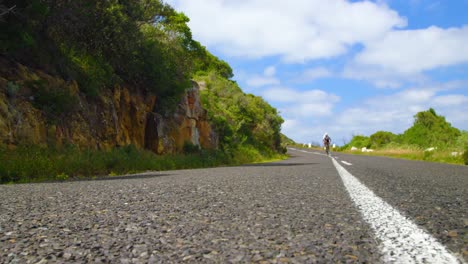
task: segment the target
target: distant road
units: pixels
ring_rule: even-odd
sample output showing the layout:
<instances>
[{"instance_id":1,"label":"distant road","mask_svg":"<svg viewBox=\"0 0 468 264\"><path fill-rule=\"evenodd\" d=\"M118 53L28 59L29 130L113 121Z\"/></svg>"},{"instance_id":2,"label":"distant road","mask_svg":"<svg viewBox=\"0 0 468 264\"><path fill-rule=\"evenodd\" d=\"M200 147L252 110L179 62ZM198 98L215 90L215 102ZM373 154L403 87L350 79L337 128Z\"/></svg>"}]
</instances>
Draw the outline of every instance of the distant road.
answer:
<instances>
[{"instance_id":1,"label":"distant road","mask_svg":"<svg viewBox=\"0 0 468 264\"><path fill-rule=\"evenodd\" d=\"M169 262L238 263L252 262L265 263L296 263L365 262L372 263L403 262L455 263L468 260L467 250L468 202L468 167L374 157L333 154L333 159L321 154L290 149L291 158L281 162L222 168L158 172L90 181L0 186L0 263L110 262L125 263L165 263Z\"/></svg>"}]
</instances>

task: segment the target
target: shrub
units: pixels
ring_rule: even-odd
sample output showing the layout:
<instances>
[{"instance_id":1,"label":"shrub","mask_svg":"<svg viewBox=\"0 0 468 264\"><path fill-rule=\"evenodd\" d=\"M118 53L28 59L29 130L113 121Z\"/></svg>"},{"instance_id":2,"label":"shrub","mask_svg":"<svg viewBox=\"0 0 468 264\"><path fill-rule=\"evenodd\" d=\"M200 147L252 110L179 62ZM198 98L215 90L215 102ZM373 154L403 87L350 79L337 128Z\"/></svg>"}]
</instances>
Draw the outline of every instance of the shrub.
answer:
<instances>
[{"instance_id":1,"label":"shrub","mask_svg":"<svg viewBox=\"0 0 468 264\"><path fill-rule=\"evenodd\" d=\"M423 158L423 160L429 160L433 157L434 153L433 151L424 151Z\"/></svg>"},{"instance_id":2,"label":"shrub","mask_svg":"<svg viewBox=\"0 0 468 264\"><path fill-rule=\"evenodd\" d=\"M13 82L8 82L7 85L7 96L10 98L15 98L18 93L20 89L19 85Z\"/></svg>"},{"instance_id":3,"label":"shrub","mask_svg":"<svg viewBox=\"0 0 468 264\"><path fill-rule=\"evenodd\" d=\"M113 175L133 173L141 171L156 170L185 169L240 164L269 159L273 157L266 153L261 153L253 147L246 146L238 150L233 156L217 150L198 150L192 154L159 156L152 152L138 149L132 145L112 149L108 151L92 150L81 150L76 146L68 145L60 149L29 145L19 146L14 150L9 150L0 147L0 183L40 182L50 180L66 180L72 178L92 178L98 175Z\"/></svg>"},{"instance_id":4,"label":"shrub","mask_svg":"<svg viewBox=\"0 0 468 264\"><path fill-rule=\"evenodd\" d=\"M33 103L35 107L45 112L49 122L55 122L61 119L74 111L78 105L78 98L70 93L67 87L56 87L50 84L43 80L26 81L26 85L34 91L35 98Z\"/></svg>"},{"instance_id":5,"label":"shrub","mask_svg":"<svg viewBox=\"0 0 468 264\"><path fill-rule=\"evenodd\" d=\"M371 143L370 138L362 135L355 135L350 142L346 145L348 149L354 146L354 147L358 148L362 148L364 147L369 148L371 147Z\"/></svg>"},{"instance_id":6,"label":"shrub","mask_svg":"<svg viewBox=\"0 0 468 264\"><path fill-rule=\"evenodd\" d=\"M99 57L94 57L87 54L83 52L75 52L72 48L66 53L65 53L68 58L73 64L74 72L77 72L77 80L80 86L80 90L90 97L94 97L98 96L103 89L111 86L118 82L119 78L114 74L114 71L110 64L103 59Z\"/></svg>"},{"instance_id":7,"label":"shrub","mask_svg":"<svg viewBox=\"0 0 468 264\"><path fill-rule=\"evenodd\" d=\"M374 148L379 148L395 140L396 139L396 135L390 132L384 131L378 131L370 136L371 147Z\"/></svg>"},{"instance_id":8,"label":"shrub","mask_svg":"<svg viewBox=\"0 0 468 264\"><path fill-rule=\"evenodd\" d=\"M63 181L68 179L69 177L68 175L62 172L63 173L61 173L57 175L56 174L56 179L59 180Z\"/></svg>"},{"instance_id":9,"label":"shrub","mask_svg":"<svg viewBox=\"0 0 468 264\"><path fill-rule=\"evenodd\" d=\"M461 134L461 133L458 129L453 127L450 123L445 120L445 117L437 115L434 109L430 108L429 110L417 113L414 117L414 122L413 126L404 132L401 137L403 143L418 145L422 147L435 147L433 146L443 147L448 145L452 145Z\"/></svg>"},{"instance_id":10,"label":"shrub","mask_svg":"<svg viewBox=\"0 0 468 264\"><path fill-rule=\"evenodd\" d=\"M183 147L183 151L185 154L189 154L198 153L200 152L200 147L196 145L189 141L185 141Z\"/></svg>"}]
</instances>

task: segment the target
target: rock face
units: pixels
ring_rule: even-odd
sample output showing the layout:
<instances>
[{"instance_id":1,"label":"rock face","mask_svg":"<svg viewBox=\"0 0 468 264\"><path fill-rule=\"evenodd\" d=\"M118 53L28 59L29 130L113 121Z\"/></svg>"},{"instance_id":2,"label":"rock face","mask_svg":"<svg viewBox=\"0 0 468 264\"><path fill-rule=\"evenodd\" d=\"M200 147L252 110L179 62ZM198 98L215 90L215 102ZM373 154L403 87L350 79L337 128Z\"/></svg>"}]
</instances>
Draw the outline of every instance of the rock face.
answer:
<instances>
[{"instance_id":1,"label":"rock face","mask_svg":"<svg viewBox=\"0 0 468 264\"><path fill-rule=\"evenodd\" d=\"M215 149L218 145L218 138L207 119L207 112L201 105L198 83L193 82L193 86L186 91L173 114L165 115L155 112L159 100L156 96L125 86L117 86L110 90L103 91L97 98L89 98L80 93L77 82L60 79L38 70L33 70L19 64L0 58L0 145L11 147L21 144L55 145L72 144L85 148L104 149L132 144L139 148L147 149L160 154L181 152L186 142L208 149ZM71 103L64 103L59 107L53 104L49 105L39 98L34 90L40 88L59 99L64 93Z\"/></svg>"}]
</instances>

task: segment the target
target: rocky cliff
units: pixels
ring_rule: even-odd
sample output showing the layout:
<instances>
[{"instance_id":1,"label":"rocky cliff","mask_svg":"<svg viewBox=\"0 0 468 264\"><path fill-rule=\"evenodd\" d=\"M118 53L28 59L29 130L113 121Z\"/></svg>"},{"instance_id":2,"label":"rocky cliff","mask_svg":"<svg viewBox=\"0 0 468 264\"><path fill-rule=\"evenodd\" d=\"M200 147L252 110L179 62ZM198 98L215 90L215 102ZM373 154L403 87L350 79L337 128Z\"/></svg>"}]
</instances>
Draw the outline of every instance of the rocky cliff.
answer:
<instances>
[{"instance_id":1,"label":"rocky cliff","mask_svg":"<svg viewBox=\"0 0 468 264\"><path fill-rule=\"evenodd\" d=\"M154 111L159 102L157 97L145 92L125 86L116 86L112 89L102 91L98 97L88 97L83 95L75 81L66 81L41 71L32 69L16 63L0 58L0 145L12 148L19 144L32 144L60 146L66 144L72 144L85 148L108 149L114 147L132 144L140 148L144 148L160 154L181 152L186 141L207 149L218 148L218 138L207 119L207 112L201 105L198 84L194 82L192 87L187 90L181 99L175 111L171 114L163 115Z\"/></svg>"}]
</instances>

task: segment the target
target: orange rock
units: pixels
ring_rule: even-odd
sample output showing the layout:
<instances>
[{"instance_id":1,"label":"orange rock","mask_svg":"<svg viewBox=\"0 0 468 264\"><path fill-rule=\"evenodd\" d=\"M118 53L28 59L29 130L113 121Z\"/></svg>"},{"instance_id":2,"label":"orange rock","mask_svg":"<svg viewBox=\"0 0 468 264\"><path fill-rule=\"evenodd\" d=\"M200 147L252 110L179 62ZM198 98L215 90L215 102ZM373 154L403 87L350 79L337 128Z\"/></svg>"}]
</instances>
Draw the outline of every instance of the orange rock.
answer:
<instances>
[{"instance_id":1,"label":"orange rock","mask_svg":"<svg viewBox=\"0 0 468 264\"><path fill-rule=\"evenodd\" d=\"M105 149L132 144L139 148L145 148L160 154L182 151L185 141L206 148L217 148L218 142L216 134L207 120L207 113L201 103L198 85L195 81L182 97L180 102L174 114L166 116L153 112L157 103L156 96L147 93L130 87L117 85L112 89L105 90L96 98L89 98L80 93L80 88L75 81L68 82L39 70L34 70L19 64L12 64L0 58L0 145L13 146L23 142L42 145L52 144L58 147L68 142L83 148ZM76 96L78 102L77 110L51 122L42 111L34 107L33 101L28 96L34 96L32 90L22 92L27 96L19 96L13 103L6 95L6 84L12 80L22 83L39 79L44 81L46 86L55 87L68 90L72 96Z\"/></svg>"}]
</instances>

